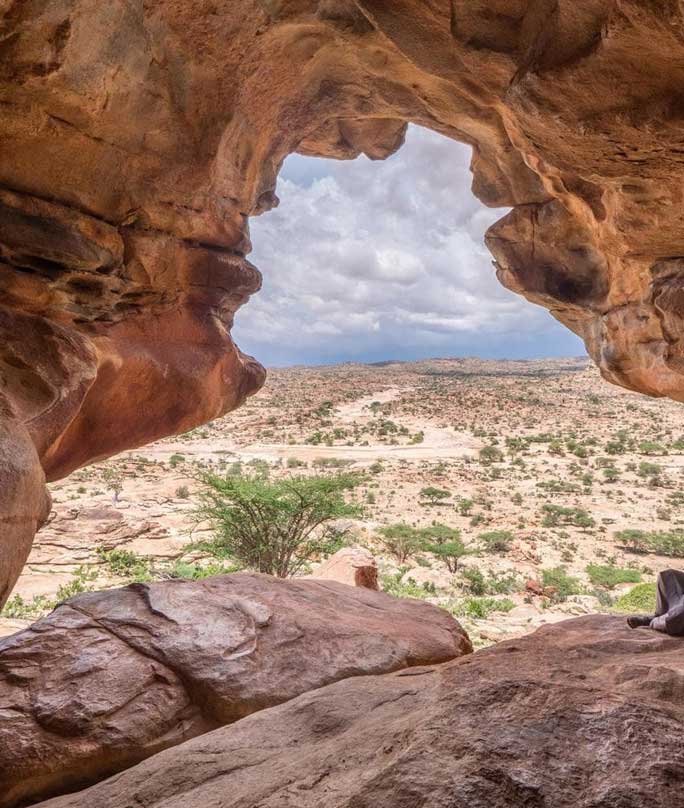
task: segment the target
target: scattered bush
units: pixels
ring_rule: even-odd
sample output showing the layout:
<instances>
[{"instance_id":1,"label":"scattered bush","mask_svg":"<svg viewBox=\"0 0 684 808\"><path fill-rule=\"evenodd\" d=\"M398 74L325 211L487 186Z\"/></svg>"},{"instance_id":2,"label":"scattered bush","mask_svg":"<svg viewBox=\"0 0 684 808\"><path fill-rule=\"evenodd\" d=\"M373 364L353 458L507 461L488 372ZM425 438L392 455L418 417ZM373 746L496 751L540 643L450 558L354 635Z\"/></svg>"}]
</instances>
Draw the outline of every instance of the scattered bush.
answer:
<instances>
[{"instance_id":1,"label":"scattered bush","mask_svg":"<svg viewBox=\"0 0 684 808\"><path fill-rule=\"evenodd\" d=\"M590 564L586 566L586 571L592 584L612 589L619 584L624 583L639 583L641 580L641 575L637 570L609 565L602 565Z\"/></svg>"},{"instance_id":2,"label":"scattered bush","mask_svg":"<svg viewBox=\"0 0 684 808\"><path fill-rule=\"evenodd\" d=\"M54 608L55 602L45 595L39 595L28 601L21 597L18 593L8 600L3 608L0 612L0 616L4 618L28 620L33 620L37 619Z\"/></svg>"},{"instance_id":3,"label":"scattered bush","mask_svg":"<svg viewBox=\"0 0 684 808\"><path fill-rule=\"evenodd\" d=\"M504 455L497 447L489 445L482 448L479 452L479 460L484 465L490 465L494 463L500 462L504 459Z\"/></svg>"},{"instance_id":4,"label":"scattered bush","mask_svg":"<svg viewBox=\"0 0 684 808\"><path fill-rule=\"evenodd\" d=\"M545 503L542 508L543 515L544 514L542 523L544 527L555 527L561 525L571 525L585 529L595 525L595 521L585 509L573 507L565 507L548 503Z\"/></svg>"},{"instance_id":5,"label":"scattered bush","mask_svg":"<svg viewBox=\"0 0 684 808\"><path fill-rule=\"evenodd\" d=\"M230 565L214 562L207 564L191 563L179 561L175 561L169 568L165 569L163 573L160 577L178 579L200 580L212 576L233 573L241 569L238 565L230 564Z\"/></svg>"},{"instance_id":6,"label":"scattered bush","mask_svg":"<svg viewBox=\"0 0 684 808\"><path fill-rule=\"evenodd\" d=\"M314 467L321 468L333 468L338 469L347 467L353 464L356 461L350 459L318 457L313 462Z\"/></svg>"},{"instance_id":7,"label":"scattered bush","mask_svg":"<svg viewBox=\"0 0 684 808\"><path fill-rule=\"evenodd\" d=\"M579 594L582 591L580 582L576 577L570 576L562 565L557 567L544 569L542 571L542 583L544 587L553 587L556 591L553 600L562 601L566 600L570 596Z\"/></svg>"},{"instance_id":8,"label":"scattered bush","mask_svg":"<svg viewBox=\"0 0 684 808\"><path fill-rule=\"evenodd\" d=\"M666 531L655 531L651 532L635 529L627 529L615 533L616 538L622 541L627 550L637 553L652 553L671 557L684 558L684 531L680 530Z\"/></svg>"},{"instance_id":9,"label":"scattered bush","mask_svg":"<svg viewBox=\"0 0 684 808\"><path fill-rule=\"evenodd\" d=\"M129 578L132 581L146 581L151 579L150 568L150 564L148 560L131 551L123 549L116 548L108 550L103 547L98 547L96 552L98 557L102 562L109 574L119 577Z\"/></svg>"},{"instance_id":10,"label":"scattered bush","mask_svg":"<svg viewBox=\"0 0 684 808\"><path fill-rule=\"evenodd\" d=\"M509 551L512 542L514 538L513 534L509 531L503 530L495 530L479 534L478 538L483 545L484 551L492 553L504 553Z\"/></svg>"},{"instance_id":11,"label":"scattered bush","mask_svg":"<svg viewBox=\"0 0 684 808\"><path fill-rule=\"evenodd\" d=\"M381 582L382 590L388 594L398 597L402 597L424 599L435 593L430 591L430 587L419 586L414 579L409 577L407 581L403 583L402 579L406 571L406 567L394 574L381 576Z\"/></svg>"},{"instance_id":12,"label":"scattered bush","mask_svg":"<svg viewBox=\"0 0 684 808\"><path fill-rule=\"evenodd\" d=\"M493 612L507 612L515 607L515 603L507 598L500 599L489 597L470 597L448 605L447 608L455 615L461 617L468 617L476 619L485 619Z\"/></svg>"},{"instance_id":13,"label":"scattered bush","mask_svg":"<svg viewBox=\"0 0 684 808\"><path fill-rule=\"evenodd\" d=\"M462 516L470 516L474 503L472 499L462 498L458 501L457 505L459 512Z\"/></svg>"}]
</instances>

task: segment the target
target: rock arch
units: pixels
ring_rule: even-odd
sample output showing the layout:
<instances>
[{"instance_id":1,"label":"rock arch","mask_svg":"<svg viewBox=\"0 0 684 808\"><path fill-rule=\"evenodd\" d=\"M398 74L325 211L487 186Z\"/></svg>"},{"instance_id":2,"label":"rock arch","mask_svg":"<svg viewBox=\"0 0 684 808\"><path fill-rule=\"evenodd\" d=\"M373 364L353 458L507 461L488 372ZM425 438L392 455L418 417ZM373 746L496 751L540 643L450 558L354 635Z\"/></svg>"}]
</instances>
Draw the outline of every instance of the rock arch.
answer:
<instances>
[{"instance_id":1,"label":"rock arch","mask_svg":"<svg viewBox=\"0 0 684 808\"><path fill-rule=\"evenodd\" d=\"M0 20L0 291L0 603L7 597L49 507L44 484L86 463L193 426L233 409L262 384L265 373L257 361L243 355L229 337L233 314L261 284L258 270L249 263L248 219L276 205L275 178L286 154L384 158L400 146L409 121L472 145L473 192L486 204L514 208L486 235L502 283L540 305L581 336L607 380L647 393L684 400L682 175L683 171L681 69L684 52L684 14L677 0L419 0L84 0L6 0Z\"/></svg>"}]
</instances>

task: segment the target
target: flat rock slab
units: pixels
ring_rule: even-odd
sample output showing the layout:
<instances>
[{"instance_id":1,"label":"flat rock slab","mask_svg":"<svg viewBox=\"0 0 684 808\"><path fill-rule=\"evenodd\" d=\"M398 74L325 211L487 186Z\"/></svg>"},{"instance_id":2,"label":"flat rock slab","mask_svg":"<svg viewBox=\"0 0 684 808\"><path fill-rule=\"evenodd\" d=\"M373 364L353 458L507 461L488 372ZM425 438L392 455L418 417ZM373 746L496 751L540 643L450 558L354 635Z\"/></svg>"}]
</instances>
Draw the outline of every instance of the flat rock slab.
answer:
<instances>
[{"instance_id":1,"label":"flat rock slab","mask_svg":"<svg viewBox=\"0 0 684 808\"><path fill-rule=\"evenodd\" d=\"M24 631L0 640L0 804L2 808L84 787L168 747L342 678L384 673L412 666L447 661L472 650L468 636L447 612L417 600L396 599L385 594L328 581L284 581L262 575L236 574L195 581L169 581L79 595Z\"/></svg>"},{"instance_id":2,"label":"flat rock slab","mask_svg":"<svg viewBox=\"0 0 684 808\"><path fill-rule=\"evenodd\" d=\"M629 631L623 618L593 615L546 627L523 639L507 642L446 664L403 671L386 676L349 679L315 691L164 752L84 792L41 803L41 808L207 808L482 808L670 808L683 804L684 766L684 639L668 637L645 629Z\"/></svg>"}]
</instances>

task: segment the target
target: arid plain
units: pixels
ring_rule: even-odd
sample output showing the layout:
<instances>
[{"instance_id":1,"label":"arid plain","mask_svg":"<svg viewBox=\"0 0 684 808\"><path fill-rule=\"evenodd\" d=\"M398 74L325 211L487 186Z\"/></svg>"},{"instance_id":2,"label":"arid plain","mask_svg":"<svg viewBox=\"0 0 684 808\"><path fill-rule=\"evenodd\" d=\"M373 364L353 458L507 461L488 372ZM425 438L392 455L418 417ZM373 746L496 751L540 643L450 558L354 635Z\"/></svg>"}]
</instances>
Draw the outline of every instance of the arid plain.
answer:
<instances>
[{"instance_id":1,"label":"arid plain","mask_svg":"<svg viewBox=\"0 0 684 808\"><path fill-rule=\"evenodd\" d=\"M681 403L629 393L604 382L588 360L488 361L473 359L439 359L408 363L356 364L271 370L265 388L237 412L184 435L159 442L78 471L50 487L54 505L48 524L39 532L29 562L0 620L0 632L7 634L27 625L70 594L153 578L194 577L236 568L233 561L207 550L208 529L195 516L198 475L207 469L230 473L282 475L358 472L362 480L350 495L363 507L363 517L336 525L336 545L366 546L377 559L382 588L400 596L422 598L447 608L461 620L477 646L528 633L540 625L580 614L625 610L649 597L658 570L683 563L684 549L684 431ZM379 531L397 523L419 528L441 525L458 530L466 551L449 566L438 554L419 548L403 559Z\"/></svg>"}]
</instances>

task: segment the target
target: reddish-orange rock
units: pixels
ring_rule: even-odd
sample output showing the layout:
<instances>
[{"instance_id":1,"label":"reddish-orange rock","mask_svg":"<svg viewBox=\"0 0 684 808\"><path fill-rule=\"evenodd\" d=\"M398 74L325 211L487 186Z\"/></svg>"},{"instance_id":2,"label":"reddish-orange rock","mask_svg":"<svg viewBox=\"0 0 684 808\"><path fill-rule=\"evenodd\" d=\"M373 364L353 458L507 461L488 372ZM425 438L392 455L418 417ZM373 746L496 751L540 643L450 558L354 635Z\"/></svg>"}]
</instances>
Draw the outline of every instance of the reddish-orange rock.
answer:
<instances>
[{"instance_id":1,"label":"reddish-orange rock","mask_svg":"<svg viewBox=\"0 0 684 808\"><path fill-rule=\"evenodd\" d=\"M206 808L277 808L339 808L381 806L385 808L624 808L670 808L682 802L684 709L681 693L684 647L682 640L644 629L628 630L624 618L596 615L565 621L443 665L412 669L385 676L349 679L312 692L161 753L123 773L82 792L41 803L39 808Z\"/></svg>"},{"instance_id":2,"label":"reddish-orange rock","mask_svg":"<svg viewBox=\"0 0 684 808\"><path fill-rule=\"evenodd\" d=\"M9 808L39 798L83 787L131 765L160 750L345 677L384 673L422 664L445 662L473 650L467 635L447 612L420 601L402 599L329 581L285 581L262 575L236 574L197 582L169 581L77 596L25 631L0 640L0 807Z\"/></svg>"},{"instance_id":3,"label":"reddish-orange rock","mask_svg":"<svg viewBox=\"0 0 684 808\"><path fill-rule=\"evenodd\" d=\"M399 148L408 120L473 145L473 191L485 204L513 208L486 236L502 283L544 307L582 337L606 379L646 393L684 400L684 233L682 226L681 66L684 60L684 9L676 0L392 0L152 0L138 4L123 0L6 0L0 6L0 389L3 417L1 457L11 457L1 479L0 600L6 597L28 548L28 537L47 509L40 468L52 479L92 460L192 426L236 407L263 382L263 369L233 346L229 332L235 310L260 286L259 274L245 257L249 250L248 218L276 205L275 182L282 160L292 152L350 159L362 152L377 160Z\"/></svg>"}]
</instances>

